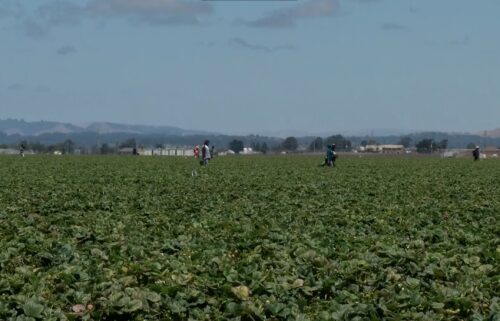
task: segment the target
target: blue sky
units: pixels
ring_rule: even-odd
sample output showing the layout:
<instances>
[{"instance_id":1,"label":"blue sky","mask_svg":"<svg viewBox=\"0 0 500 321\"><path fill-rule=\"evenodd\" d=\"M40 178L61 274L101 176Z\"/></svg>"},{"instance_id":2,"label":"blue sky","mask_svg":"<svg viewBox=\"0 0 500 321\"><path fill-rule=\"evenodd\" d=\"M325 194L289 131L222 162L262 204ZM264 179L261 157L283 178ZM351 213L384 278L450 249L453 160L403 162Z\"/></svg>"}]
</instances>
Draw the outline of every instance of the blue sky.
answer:
<instances>
[{"instance_id":1,"label":"blue sky","mask_svg":"<svg viewBox=\"0 0 500 321\"><path fill-rule=\"evenodd\" d=\"M0 0L0 118L23 118L27 120L52 120L79 123L102 121L173 126L229 133L271 133L279 131L318 133L349 131L378 128L415 130L478 131L500 127L500 0L326 0L266 1L110 0Z\"/></svg>"}]
</instances>

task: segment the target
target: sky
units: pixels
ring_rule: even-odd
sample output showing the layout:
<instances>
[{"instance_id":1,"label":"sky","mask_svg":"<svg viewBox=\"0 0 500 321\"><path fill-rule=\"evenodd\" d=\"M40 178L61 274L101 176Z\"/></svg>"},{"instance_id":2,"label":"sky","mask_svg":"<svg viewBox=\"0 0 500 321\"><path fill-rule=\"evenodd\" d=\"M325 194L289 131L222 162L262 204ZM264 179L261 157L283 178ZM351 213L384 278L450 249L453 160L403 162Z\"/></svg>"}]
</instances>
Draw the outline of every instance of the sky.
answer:
<instances>
[{"instance_id":1,"label":"sky","mask_svg":"<svg viewBox=\"0 0 500 321\"><path fill-rule=\"evenodd\" d=\"M285 131L306 134L376 129L458 131L476 132L500 127L500 0L304 0L288 1L119 0L0 0L0 119L21 118L29 121L48 120L83 124L95 121L108 121L132 124L164 125L225 133L245 133L268 134Z\"/></svg>"}]
</instances>

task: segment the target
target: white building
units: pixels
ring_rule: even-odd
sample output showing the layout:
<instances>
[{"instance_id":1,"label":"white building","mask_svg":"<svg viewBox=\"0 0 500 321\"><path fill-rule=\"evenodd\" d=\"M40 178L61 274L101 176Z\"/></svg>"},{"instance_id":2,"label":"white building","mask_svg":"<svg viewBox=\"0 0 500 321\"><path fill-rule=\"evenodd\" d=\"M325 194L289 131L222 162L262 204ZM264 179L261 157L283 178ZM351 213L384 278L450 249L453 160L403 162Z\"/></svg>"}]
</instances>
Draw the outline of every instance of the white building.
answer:
<instances>
[{"instance_id":1,"label":"white building","mask_svg":"<svg viewBox=\"0 0 500 321\"><path fill-rule=\"evenodd\" d=\"M260 154L260 152L252 150L254 149L250 147L245 147L244 146L243 151L240 152L240 154L245 155L255 155Z\"/></svg>"},{"instance_id":2,"label":"white building","mask_svg":"<svg viewBox=\"0 0 500 321\"><path fill-rule=\"evenodd\" d=\"M404 145L386 144L384 145L368 145L361 151L380 153L400 153L404 152Z\"/></svg>"},{"instance_id":3,"label":"white building","mask_svg":"<svg viewBox=\"0 0 500 321\"><path fill-rule=\"evenodd\" d=\"M13 155L20 154L20 151L16 149L10 148L1 148L0 151L0 155Z\"/></svg>"},{"instance_id":4,"label":"white building","mask_svg":"<svg viewBox=\"0 0 500 321\"><path fill-rule=\"evenodd\" d=\"M193 157L194 155L194 151L190 148L180 147L178 148L154 148L145 149L147 148L139 149L138 150L138 154L142 156L176 156Z\"/></svg>"}]
</instances>

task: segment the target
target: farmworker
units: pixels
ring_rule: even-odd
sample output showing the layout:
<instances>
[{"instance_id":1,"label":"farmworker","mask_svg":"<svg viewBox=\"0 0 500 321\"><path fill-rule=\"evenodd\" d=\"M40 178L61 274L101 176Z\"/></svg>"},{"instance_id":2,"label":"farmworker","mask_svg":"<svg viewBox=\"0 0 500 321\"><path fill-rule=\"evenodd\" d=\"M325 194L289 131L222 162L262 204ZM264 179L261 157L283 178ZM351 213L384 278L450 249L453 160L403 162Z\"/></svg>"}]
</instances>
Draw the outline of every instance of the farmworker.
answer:
<instances>
[{"instance_id":1,"label":"farmworker","mask_svg":"<svg viewBox=\"0 0 500 321\"><path fill-rule=\"evenodd\" d=\"M337 156L335 149L336 149L336 145L334 144L332 144L332 151L333 155L332 160L332 165L334 168L336 160Z\"/></svg>"},{"instance_id":2,"label":"farmworker","mask_svg":"<svg viewBox=\"0 0 500 321\"><path fill-rule=\"evenodd\" d=\"M325 160L325 162L323 166L334 167L335 165L335 160L336 156L335 151L335 144L333 144L327 146L327 150Z\"/></svg>"},{"instance_id":3,"label":"farmworker","mask_svg":"<svg viewBox=\"0 0 500 321\"><path fill-rule=\"evenodd\" d=\"M211 158L209 144L209 140L205 140L201 151L202 153L202 162L201 160L200 164L206 166Z\"/></svg>"},{"instance_id":4,"label":"farmworker","mask_svg":"<svg viewBox=\"0 0 500 321\"><path fill-rule=\"evenodd\" d=\"M215 147L213 144L211 148L210 154L212 158L215 156Z\"/></svg>"},{"instance_id":5,"label":"farmworker","mask_svg":"<svg viewBox=\"0 0 500 321\"><path fill-rule=\"evenodd\" d=\"M196 145L193 150L194 156L195 158L199 158L200 150L199 146L197 145Z\"/></svg>"},{"instance_id":6,"label":"farmworker","mask_svg":"<svg viewBox=\"0 0 500 321\"><path fill-rule=\"evenodd\" d=\"M477 147L474 149L472 153L475 161L478 161L480 157L480 153L479 146L475 146Z\"/></svg>"},{"instance_id":7,"label":"farmworker","mask_svg":"<svg viewBox=\"0 0 500 321\"><path fill-rule=\"evenodd\" d=\"M22 157L26 156L24 154L24 146L25 145L21 144L20 149L20 156Z\"/></svg>"}]
</instances>

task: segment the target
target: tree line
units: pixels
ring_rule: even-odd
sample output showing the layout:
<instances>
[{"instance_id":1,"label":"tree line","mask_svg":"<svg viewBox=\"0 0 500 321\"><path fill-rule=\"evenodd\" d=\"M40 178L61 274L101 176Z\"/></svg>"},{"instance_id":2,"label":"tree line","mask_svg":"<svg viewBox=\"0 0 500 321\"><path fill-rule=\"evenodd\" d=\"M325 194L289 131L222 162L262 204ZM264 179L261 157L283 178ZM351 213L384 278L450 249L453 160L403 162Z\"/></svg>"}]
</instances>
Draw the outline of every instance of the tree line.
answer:
<instances>
[{"instance_id":1,"label":"tree line","mask_svg":"<svg viewBox=\"0 0 500 321\"><path fill-rule=\"evenodd\" d=\"M402 136L389 140L384 137L367 137L363 139L359 137L345 137L341 135L333 135L325 138L319 137L287 137L283 139L254 135L247 136L221 136L209 137L211 144L215 145L218 151L229 149L237 153L242 152L245 147L250 147L253 151L262 153L293 152L301 151L316 152L323 152L328 145L335 144L338 151L352 151L355 147L382 144L398 144L408 148L415 148L418 153L431 153L449 148L456 148L456 144L451 147L448 136L438 135L438 139L423 136L411 135ZM58 150L64 154L118 154L122 148L140 148L144 147L163 148L175 139L171 138L165 141L164 137L144 136L138 135L126 138L122 134L113 142L108 138L99 143L100 137L96 138L97 142L89 146L88 142L83 143L69 138L53 143L44 143L38 140L23 139L11 144L0 144L0 148L22 148L26 150L31 150L37 153L52 153ZM196 135L189 137L183 137L181 146L193 146L201 143L206 137ZM482 142L493 143L497 141L491 139L487 140L475 139L460 147L471 149Z\"/></svg>"}]
</instances>

